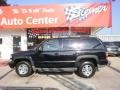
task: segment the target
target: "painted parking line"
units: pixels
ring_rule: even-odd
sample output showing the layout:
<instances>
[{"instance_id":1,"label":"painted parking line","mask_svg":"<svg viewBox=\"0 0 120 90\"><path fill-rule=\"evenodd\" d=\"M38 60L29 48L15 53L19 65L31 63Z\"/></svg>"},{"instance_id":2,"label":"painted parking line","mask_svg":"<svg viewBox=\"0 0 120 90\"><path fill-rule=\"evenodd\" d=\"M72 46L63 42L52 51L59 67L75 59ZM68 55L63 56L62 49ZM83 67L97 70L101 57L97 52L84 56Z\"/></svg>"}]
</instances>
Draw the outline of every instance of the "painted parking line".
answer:
<instances>
[{"instance_id":1,"label":"painted parking line","mask_svg":"<svg viewBox=\"0 0 120 90\"><path fill-rule=\"evenodd\" d=\"M24 83L29 84L32 79L34 78L34 74L30 76L29 76L28 80Z\"/></svg>"},{"instance_id":2,"label":"painted parking line","mask_svg":"<svg viewBox=\"0 0 120 90\"><path fill-rule=\"evenodd\" d=\"M72 77L68 77L64 75L51 75L53 76L50 75L49 77L58 82L62 85L70 90L95 90L93 87L89 86L86 84L84 84L78 80Z\"/></svg>"},{"instance_id":3,"label":"painted parking line","mask_svg":"<svg viewBox=\"0 0 120 90\"><path fill-rule=\"evenodd\" d=\"M11 71L6 72L4 75L0 76L0 80L1 80L11 73L13 70L9 70Z\"/></svg>"},{"instance_id":4,"label":"painted parking line","mask_svg":"<svg viewBox=\"0 0 120 90\"><path fill-rule=\"evenodd\" d=\"M58 88L54 88L46 87L48 88L38 87L1 87L0 85L0 90L2 89L3 90L60 90Z\"/></svg>"},{"instance_id":5,"label":"painted parking line","mask_svg":"<svg viewBox=\"0 0 120 90\"><path fill-rule=\"evenodd\" d=\"M119 73L120 75L120 70L112 66L108 66L109 68Z\"/></svg>"}]
</instances>

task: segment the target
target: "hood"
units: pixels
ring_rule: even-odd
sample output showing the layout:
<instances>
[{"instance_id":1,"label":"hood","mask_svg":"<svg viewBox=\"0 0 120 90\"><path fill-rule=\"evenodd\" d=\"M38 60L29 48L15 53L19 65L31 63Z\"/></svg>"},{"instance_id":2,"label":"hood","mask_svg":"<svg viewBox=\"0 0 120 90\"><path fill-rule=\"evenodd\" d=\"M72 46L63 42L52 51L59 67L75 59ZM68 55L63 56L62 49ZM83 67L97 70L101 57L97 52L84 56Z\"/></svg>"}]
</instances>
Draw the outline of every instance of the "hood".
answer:
<instances>
[{"instance_id":1,"label":"hood","mask_svg":"<svg viewBox=\"0 0 120 90\"><path fill-rule=\"evenodd\" d=\"M22 56L26 55L24 56L35 54L35 50L30 50L28 51L20 51L12 54L12 56L21 56L22 54Z\"/></svg>"}]
</instances>

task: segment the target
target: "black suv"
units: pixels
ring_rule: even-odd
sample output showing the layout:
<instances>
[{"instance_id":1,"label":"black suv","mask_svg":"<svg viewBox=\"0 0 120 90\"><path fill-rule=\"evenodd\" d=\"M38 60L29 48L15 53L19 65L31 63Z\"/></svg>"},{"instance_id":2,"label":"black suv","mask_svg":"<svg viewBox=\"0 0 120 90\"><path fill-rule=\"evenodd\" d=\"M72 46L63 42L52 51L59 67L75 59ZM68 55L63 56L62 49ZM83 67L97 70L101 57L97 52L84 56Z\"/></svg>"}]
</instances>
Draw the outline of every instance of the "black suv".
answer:
<instances>
[{"instance_id":1,"label":"black suv","mask_svg":"<svg viewBox=\"0 0 120 90\"><path fill-rule=\"evenodd\" d=\"M33 50L26 51L22 51L17 53L12 54L10 63L9 64L10 67L15 69L16 72L19 76L24 77L31 75L35 72L39 71L44 72L74 72L78 75L85 78L89 78L93 76L98 68L100 66L104 66L108 64L108 61L106 57L106 50L101 40L97 38L93 37L69 37L65 38L58 38L50 39L46 40L41 43Z\"/></svg>"}]
</instances>

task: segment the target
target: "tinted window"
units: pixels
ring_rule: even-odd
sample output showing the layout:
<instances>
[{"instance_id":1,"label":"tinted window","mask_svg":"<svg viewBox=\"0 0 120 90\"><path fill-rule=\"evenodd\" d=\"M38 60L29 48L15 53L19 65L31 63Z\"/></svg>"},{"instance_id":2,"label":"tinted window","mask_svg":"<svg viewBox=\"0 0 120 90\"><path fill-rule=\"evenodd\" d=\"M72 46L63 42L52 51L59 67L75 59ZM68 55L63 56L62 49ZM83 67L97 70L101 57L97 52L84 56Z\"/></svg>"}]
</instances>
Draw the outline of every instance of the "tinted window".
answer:
<instances>
[{"instance_id":1,"label":"tinted window","mask_svg":"<svg viewBox=\"0 0 120 90\"><path fill-rule=\"evenodd\" d=\"M45 42L44 41L43 47L43 51L58 51L60 46L59 45L59 40L55 39L51 40L49 40Z\"/></svg>"},{"instance_id":2,"label":"tinted window","mask_svg":"<svg viewBox=\"0 0 120 90\"><path fill-rule=\"evenodd\" d=\"M62 50L73 50L73 49L70 44L70 39L63 39L62 42Z\"/></svg>"},{"instance_id":3,"label":"tinted window","mask_svg":"<svg viewBox=\"0 0 120 90\"><path fill-rule=\"evenodd\" d=\"M84 38L77 38L75 39L63 39L62 42L62 50L73 50L77 49L75 50L89 49L101 49L102 48L103 50L103 45L100 43L101 42L94 38L86 38L88 39Z\"/></svg>"}]
</instances>

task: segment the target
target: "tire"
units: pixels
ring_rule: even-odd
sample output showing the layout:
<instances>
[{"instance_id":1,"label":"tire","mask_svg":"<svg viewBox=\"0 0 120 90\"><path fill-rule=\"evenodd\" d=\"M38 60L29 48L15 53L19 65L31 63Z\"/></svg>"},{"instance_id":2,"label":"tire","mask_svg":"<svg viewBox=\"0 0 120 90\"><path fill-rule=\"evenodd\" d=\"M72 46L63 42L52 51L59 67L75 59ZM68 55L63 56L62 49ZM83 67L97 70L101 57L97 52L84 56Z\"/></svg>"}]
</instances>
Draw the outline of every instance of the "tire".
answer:
<instances>
[{"instance_id":1,"label":"tire","mask_svg":"<svg viewBox=\"0 0 120 90\"><path fill-rule=\"evenodd\" d=\"M79 67L78 68L77 72L75 73L79 76L85 78L89 78L93 76L94 76L95 72L96 72L96 68L94 64L91 62L87 61L85 62L81 62Z\"/></svg>"},{"instance_id":2,"label":"tire","mask_svg":"<svg viewBox=\"0 0 120 90\"><path fill-rule=\"evenodd\" d=\"M33 70L29 62L25 61L20 61L22 62L18 62L15 68L16 73L20 76L22 77L26 77L32 75L33 74Z\"/></svg>"}]
</instances>

